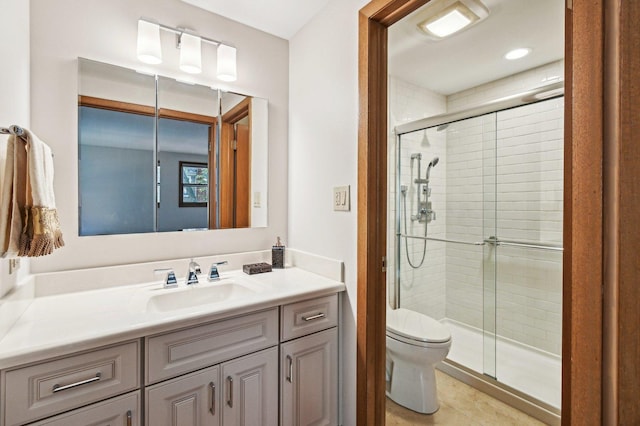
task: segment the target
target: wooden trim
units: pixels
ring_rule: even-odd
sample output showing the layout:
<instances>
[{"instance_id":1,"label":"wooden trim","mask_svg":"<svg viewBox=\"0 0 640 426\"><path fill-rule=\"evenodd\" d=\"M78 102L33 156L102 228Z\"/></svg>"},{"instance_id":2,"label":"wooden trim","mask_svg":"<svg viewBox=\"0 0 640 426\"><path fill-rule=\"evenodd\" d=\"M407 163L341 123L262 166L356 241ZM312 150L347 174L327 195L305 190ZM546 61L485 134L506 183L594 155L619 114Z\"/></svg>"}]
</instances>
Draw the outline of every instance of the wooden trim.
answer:
<instances>
[{"instance_id":1,"label":"wooden trim","mask_svg":"<svg viewBox=\"0 0 640 426\"><path fill-rule=\"evenodd\" d=\"M634 0L623 0L614 2L605 2L606 49L605 62L605 79L607 83L604 90L605 109L604 150L604 253L604 331L605 335L603 379L604 383L603 414L603 424L640 424L640 366L640 311L637 304L640 299L640 262L637 257L640 252L640 232L637 225L637 217L640 210L640 124L638 120L640 116L640 56L637 49L640 44L640 27L636 24L640 18L640 3Z\"/></svg>"},{"instance_id":2,"label":"wooden trim","mask_svg":"<svg viewBox=\"0 0 640 426\"><path fill-rule=\"evenodd\" d=\"M230 123L234 123L250 115L251 99L250 97L246 97L243 101L240 102L226 113L222 117L222 121Z\"/></svg>"},{"instance_id":3,"label":"wooden trim","mask_svg":"<svg viewBox=\"0 0 640 426\"><path fill-rule=\"evenodd\" d=\"M387 167L387 26L423 5L428 0L374 0L367 5L359 12L359 99L358 168L358 185L357 308L357 424L361 426L372 426L385 425L385 368L386 274L383 270L382 258L386 255Z\"/></svg>"},{"instance_id":4,"label":"wooden trim","mask_svg":"<svg viewBox=\"0 0 640 426\"><path fill-rule=\"evenodd\" d=\"M78 97L78 105L122 112L151 116L155 116L155 107L144 105L125 102L88 96L80 95Z\"/></svg>"},{"instance_id":5,"label":"wooden trim","mask_svg":"<svg viewBox=\"0 0 640 426\"><path fill-rule=\"evenodd\" d=\"M563 266L564 274L563 320L563 392L562 421L563 425L602 424L602 334L603 230L603 172L602 168L603 148L603 50L604 44L603 21L603 5L601 0L587 2L573 2L573 10L567 10L566 55L566 101L569 106L565 115L565 191L564 204L565 250Z\"/></svg>"},{"instance_id":6,"label":"wooden trim","mask_svg":"<svg viewBox=\"0 0 640 426\"><path fill-rule=\"evenodd\" d=\"M215 125L217 119L216 117L187 112L163 108L160 108L158 112L158 117L161 118L176 119L174 120L188 121L203 124Z\"/></svg>"}]
</instances>

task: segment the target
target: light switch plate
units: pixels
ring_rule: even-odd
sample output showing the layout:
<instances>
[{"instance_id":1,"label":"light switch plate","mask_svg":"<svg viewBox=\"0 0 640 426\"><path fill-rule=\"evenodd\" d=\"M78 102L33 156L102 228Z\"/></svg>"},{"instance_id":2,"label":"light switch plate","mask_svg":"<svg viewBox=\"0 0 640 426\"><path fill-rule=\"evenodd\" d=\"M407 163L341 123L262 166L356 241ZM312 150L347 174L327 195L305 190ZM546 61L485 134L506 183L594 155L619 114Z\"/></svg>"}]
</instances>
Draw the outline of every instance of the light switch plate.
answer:
<instances>
[{"instance_id":1,"label":"light switch plate","mask_svg":"<svg viewBox=\"0 0 640 426\"><path fill-rule=\"evenodd\" d=\"M333 201L334 211L350 211L350 186L346 186L334 187L333 190Z\"/></svg>"}]
</instances>

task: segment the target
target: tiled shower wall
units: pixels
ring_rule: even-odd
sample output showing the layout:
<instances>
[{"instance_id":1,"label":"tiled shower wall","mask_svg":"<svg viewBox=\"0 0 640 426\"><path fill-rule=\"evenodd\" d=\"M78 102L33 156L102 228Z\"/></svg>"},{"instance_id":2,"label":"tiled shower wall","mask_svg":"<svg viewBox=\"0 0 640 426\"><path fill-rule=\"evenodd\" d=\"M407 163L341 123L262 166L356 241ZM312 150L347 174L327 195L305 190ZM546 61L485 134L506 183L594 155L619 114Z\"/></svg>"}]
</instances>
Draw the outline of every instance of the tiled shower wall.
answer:
<instances>
[{"instance_id":1,"label":"tiled shower wall","mask_svg":"<svg viewBox=\"0 0 640 426\"><path fill-rule=\"evenodd\" d=\"M433 209L437 212L437 219L428 225L428 236L477 243L496 233L501 239L562 244L562 202L563 98L452 124L448 129L421 131L402 137L401 182L408 185L407 210L408 218L415 208L415 186L411 181L411 153L422 153L423 177L429 160L437 155L441 161L431 172ZM446 317L478 328L491 324L482 316L497 303L495 322L498 335L556 354L560 354L562 253L529 249L469 245L428 241L425 264L415 271L407 264L403 239L401 241L401 272L402 306L440 319ZM447 111L466 109L478 104L546 84L564 74L561 61L451 95L446 98ZM390 128L397 124L444 112L443 97L397 79L390 78ZM393 283L395 268L396 195L395 180L395 139L391 133L389 140L388 283ZM423 250L422 241L414 240L408 245L412 263L420 262ZM424 235L424 225L408 220L409 235ZM494 265L497 279L493 296L491 279ZM400 212L404 226L404 212L402 202ZM497 218L493 209L495 202L498 208Z\"/></svg>"},{"instance_id":2,"label":"tiled shower wall","mask_svg":"<svg viewBox=\"0 0 640 426\"><path fill-rule=\"evenodd\" d=\"M444 318L445 313L446 259L442 244L427 243L425 252L424 242L420 240L409 240L406 247L404 239L396 241L396 220L397 202L400 201L400 214L402 218L402 231L404 235L405 197L397 192L395 176L397 144L393 129L397 125L446 112L446 97L390 76L389 83L389 120L388 191L387 278L389 299L393 301L392 291L396 268L396 243L400 242L400 278L402 307L426 314L438 319ZM440 162L432 171L431 176L439 175L444 176L446 172L446 140L444 134L432 135L421 131L403 137L401 156L401 183L407 185L406 202L407 234L412 235L424 236L425 224L410 219L417 209L417 185L412 182L417 176L417 161L410 162L410 154L421 153L421 177L424 178L428 164L434 156L440 156ZM446 196L444 179L433 179L431 200L437 219L426 225L429 236L444 237L446 229L446 215L444 211ZM424 253L425 260L422 266L416 269L412 268L407 261L407 246L411 262L415 265L420 264Z\"/></svg>"}]
</instances>

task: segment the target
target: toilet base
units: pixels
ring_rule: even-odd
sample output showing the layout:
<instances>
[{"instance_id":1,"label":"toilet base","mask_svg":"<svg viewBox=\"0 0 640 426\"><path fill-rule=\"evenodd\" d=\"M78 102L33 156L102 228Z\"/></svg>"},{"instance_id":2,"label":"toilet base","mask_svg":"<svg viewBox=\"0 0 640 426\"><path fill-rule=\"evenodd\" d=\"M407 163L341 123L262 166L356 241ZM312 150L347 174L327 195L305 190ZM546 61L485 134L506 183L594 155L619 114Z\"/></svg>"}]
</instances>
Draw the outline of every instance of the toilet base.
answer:
<instances>
[{"instance_id":1,"label":"toilet base","mask_svg":"<svg viewBox=\"0 0 640 426\"><path fill-rule=\"evenodd\" d=\"M435 370L433 365L428 365L423 368L416 368L415 366L396 360L394 363L393 359L388 365L390 382L386 395L396 403L419 413L428 414L435 413L439 408L436 386Z\"/></svg>"}]
</instances>

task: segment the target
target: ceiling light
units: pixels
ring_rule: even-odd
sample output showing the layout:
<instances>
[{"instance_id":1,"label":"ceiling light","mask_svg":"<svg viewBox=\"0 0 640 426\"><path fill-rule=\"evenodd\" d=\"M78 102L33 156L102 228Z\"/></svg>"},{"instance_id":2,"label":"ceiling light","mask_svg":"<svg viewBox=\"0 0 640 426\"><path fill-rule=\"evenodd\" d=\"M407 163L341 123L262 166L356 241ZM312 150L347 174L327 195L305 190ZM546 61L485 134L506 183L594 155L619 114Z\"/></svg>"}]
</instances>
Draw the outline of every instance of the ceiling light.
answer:
<instances>
[{"instance_id":1,"label":"ceiling light","mask_svg":"<svg viewBox=\"0 0 640 426\"><path fill-rule=\"evenodd\" d=\"M138 22L137 56L140 61L150 64L158 64L162 62L160 38L160 26L156 23L146 21L141 19Z\"/></svg>"},{"instance_id":2,"label":"ceiling light","mask_svg":"<svg viewBox=\"0 0 640 426\"><path fill-rule=\"evenodd\" d=\"M504 55L505 59L510 60L514 60L522 58L526 56L530 53L531 53L531 49L529 48L517 48L508 52Z\"/></svg>"},{"instance_id":3,"label":"ceiling light","mask_svg":"<svg viewBox=\"0 0 640 426\"><path fill-rule=\"evenodd\" d=\"M441 39L454 34L486 18L489 12L487 8L478 0L460 0L456 1L448 0L436 2L434 7L425 9L425 13L420 14L421 21L417 24L419 29L427 35L435 39Z\"/></svg>"},{"instance_id":4,"label":"ceiling light","mask_svg":"<svg viewBox=\"0 0 640 426\"><path fill-rule=\"evenodd\" d=\"M202 70L201 65L201 38L184 32L180 37L179 45L180 51L180 69L185 72L193 74L201 73Z\"/></svg>"},{"instance_id":5,"label":"ceiling light","mask_svg":"<svg viewBox=\"0 0 640 426\"><path fill-rule=\"evenodd\" d=\"M217 79L227 82L235 81L237 79L236 58L236 48L225 44L219 44L217 51Z\"/></svg>"}]
</instances>

